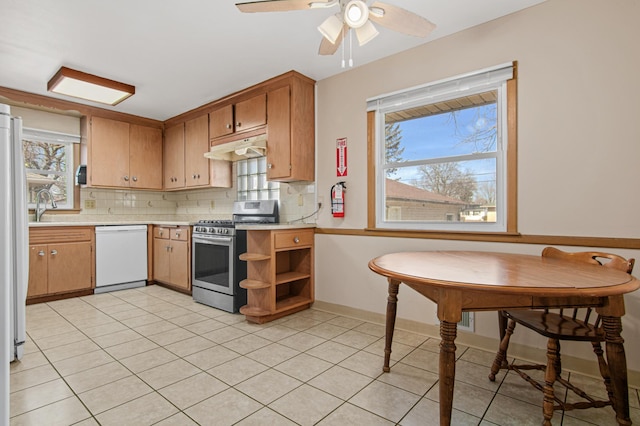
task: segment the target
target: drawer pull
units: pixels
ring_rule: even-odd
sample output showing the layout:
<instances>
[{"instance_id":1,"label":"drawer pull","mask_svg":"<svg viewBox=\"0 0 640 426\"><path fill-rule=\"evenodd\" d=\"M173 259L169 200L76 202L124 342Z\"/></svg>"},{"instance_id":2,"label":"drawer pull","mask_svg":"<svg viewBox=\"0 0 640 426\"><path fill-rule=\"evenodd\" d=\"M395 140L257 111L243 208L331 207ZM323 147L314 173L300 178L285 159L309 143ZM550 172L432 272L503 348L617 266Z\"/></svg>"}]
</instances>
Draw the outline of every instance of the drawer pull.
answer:
<instances>
[{"instance_id":1,"label":"drawer pull","mask_svg":"<svg viewBox=\"0 0 640 426\"><path fill-rule=\"evenodd\" d=\"M44 256L45 254L46 253L42 250L41 249L38 253L38 256Z\"/></svg>"},{"instance_id":2,"label":"drawer pull","mask_svg":"<svg viewBox=\"0 0 640 426\"><path fill-rule=\"evenodd\" d=\"M176 238L180 238L180 232L176 232L175 235Z\"/></svg>"},{"instance_id":3,"label":"drawer pull","mask_svg":"<svg viewBox=\"0 0 640 426\"><path fill-rule=\"evenodd\" d=\"M300 242L299 238L296 236L295 238L294 236L293 242L297 244L298 243Z\"/></svg>"},{"instance_id":4,"label":"drawer pull","mask_svg":"<svg viewBox=\"0 0 640 426\"><path fill-rule=\"evenodd\" d=\"M57 250L53 249L55 250L51 250L51 255L57 255L58 251L57 253Z\"/></svg>"}]
</instances>

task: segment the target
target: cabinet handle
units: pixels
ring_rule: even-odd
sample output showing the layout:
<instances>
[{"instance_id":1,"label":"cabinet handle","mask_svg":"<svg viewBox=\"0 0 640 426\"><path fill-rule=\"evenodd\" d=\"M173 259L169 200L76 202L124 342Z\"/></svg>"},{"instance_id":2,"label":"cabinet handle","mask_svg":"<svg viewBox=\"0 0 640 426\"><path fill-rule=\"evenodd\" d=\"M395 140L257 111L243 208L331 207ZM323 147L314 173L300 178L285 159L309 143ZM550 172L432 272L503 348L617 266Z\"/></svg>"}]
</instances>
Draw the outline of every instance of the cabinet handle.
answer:
<instances>
[{"instance_id":1,"label":"cabinet handle","mask_svg":"<svg viewBox=\"0 0 640 426\"><path fill-rule=\"evenodd\" d=\"M166 251L169 252L170 250L170 246L166 246Z\"/></svg>"},{"instance_id":2,"label":"cabinet handle","mask_svg":"<svg viewBox=\"0 0 640 426\"><path fill-rule=\"evenodd\" d=\"M226 124L226 128L229 129L233 128L232 127L232 124L228 123L230 124Z\"/></svg>"},{"instance_id":3,"label":"cabinet handle","mask_svg":"<svg viewBox=\"0 0 640 426\"><path fill-rule=\"evenodd\" d=\"M298 236L294 237L293 242L297 244L300 241L298 237L296 237Z\"/></svg>"},{"instance_id":4,"label":"cabinet handle","mask_svg":"<svg viewBox=\"0 0 640 426\"><path fill-rule=\"evenodd\" d=\"M180 236L180 232L176 232L175 235L176 238L179 238Z\"/></svg>"},{"instance_id":5,"label":"cabinet handle","mask_svg":"<svg viewBox=\"0 0 640 426\"><path fill-rule=\"evenodd\" d=\"M163 232L161 229L159 232L159 236L163 237L161 236L163 236Z\"/></svg>"},{"instance_id":6,"label":"cabinet handle","mask_svg":"<svg viewBox=\"0 0 640 426\"><path fill-rule=\"evenodd\" d=\"M138 177L134 176L132 177L132 181L137 182L137 178Z\"/></svg>"},{"instance_id":7,"label":"cabinet handle","mask_svg":"<svg viewBox=\"0 0 640 426\"><path fill-rule=\"evenodd\" d=\"M197 174L197 178L200 179L200 174Z\"/></svg>"},{"instance_id":8,"label":"cabinet handle","mask_svg":"<svg viewBox=\"0 0 640 426\"><path fill-rule=\"evenodd\" d=\"M129 181L129 177L125 175L124 178L123 176L124 181Z\"/></svg>"},{"instance_id":9,"label":"cabinet handle","mask_svg":"<svg viewBox=\"0 0 640 426\"><path fill-rule=\"evenodd\" d=\"M38 253L38 256L44 256L45 254L46 253L42 250L41 249Z\"/></svg>"},{"instance_id":10,"label":"cabinet handle","mask_svg":"<svg viewBox=\"0 0 640 426\"><path fill-rule=\"evenodd\" d=\"M198 174L197 176L197 174L193 174L192 178L193 176L193 179L197 179Z\"/></svg>"},{"instance_id":11,"label":"cabinet handle","mask_svg":"<svg viewBox=\"0 0 640 426\"><path fill-rule=\"evenodd\" d=\"M57 255L58 251L57 253L57 250L53 249L52 251L51 249L51 255Z\"/></svg>"},{"instance_id":12,"label":"cabinet handle","mask_svg":"<svg viewBox=\"0 0 640 426\"><path fill-rule=\"evenodd\" d=\"M268 169L271 169L273 167L272 163L268 163L267 166Z\"/></svg>"},{"instance_id":13,"label":"cabinet handle","mask_svg":"<svg viewBox=\"0 0 640 426\"><path fill-rule=\"evenodd\" d=\"M241 122L237 122L236 125L237 128L241 127Z\"/></svg>"}]
</instances>

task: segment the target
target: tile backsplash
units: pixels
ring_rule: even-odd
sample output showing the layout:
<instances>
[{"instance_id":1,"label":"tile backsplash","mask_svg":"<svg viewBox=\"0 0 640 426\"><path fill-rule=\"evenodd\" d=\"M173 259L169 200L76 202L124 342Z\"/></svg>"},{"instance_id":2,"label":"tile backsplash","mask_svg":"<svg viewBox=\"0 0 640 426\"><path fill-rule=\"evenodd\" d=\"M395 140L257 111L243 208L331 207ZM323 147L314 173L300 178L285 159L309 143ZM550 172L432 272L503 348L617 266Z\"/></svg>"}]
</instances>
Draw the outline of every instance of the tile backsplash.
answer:
<instances>
[{"instance_id":1,"label":"tile backsplash","mask_svg":"<svg viewBox=\"0 0 640 426\"><path fill-rule=\"evenodd\" d=\"M167 220L194 221L202 219L231 219L233 203L236 199L236 187L234 179L234 188L211 188L170 192L115 189L87 188L81 189L80 214L67 214L45 215L42 221L58 221L105 222L117 220ZM280 223L299 221L304 217L312 215L301 222L308 223L315 223L316 197L314 183L280 183Z\"/></svg>"}]
</instances>

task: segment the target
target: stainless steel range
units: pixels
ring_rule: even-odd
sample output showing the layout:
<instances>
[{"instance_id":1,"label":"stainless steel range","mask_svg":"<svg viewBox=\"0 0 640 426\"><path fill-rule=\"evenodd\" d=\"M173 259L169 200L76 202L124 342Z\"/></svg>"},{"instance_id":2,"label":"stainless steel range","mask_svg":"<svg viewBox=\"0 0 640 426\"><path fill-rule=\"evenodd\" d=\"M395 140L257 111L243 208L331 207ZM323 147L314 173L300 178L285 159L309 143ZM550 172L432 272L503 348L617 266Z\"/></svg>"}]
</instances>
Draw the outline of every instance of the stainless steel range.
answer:
<instances>
[{"instance_id":1,"label":"stainless steel range","mask_svg":"<svg viewBox=\"0 0 640 426\"><path fill-rule=\"evenodd\" d=\"M192 294L195 301L201 303L233 313L238 312L239 308L246 304L246 290L239 287L239 283L246 278L246 262L239 260L239 255L246 252L246 230L236 229L236 224L278 223L279 218L278 207L278 202L274 200L234 202L232 220L201 220L193 227L192 246Z\"/></svg>"}]
</instances>

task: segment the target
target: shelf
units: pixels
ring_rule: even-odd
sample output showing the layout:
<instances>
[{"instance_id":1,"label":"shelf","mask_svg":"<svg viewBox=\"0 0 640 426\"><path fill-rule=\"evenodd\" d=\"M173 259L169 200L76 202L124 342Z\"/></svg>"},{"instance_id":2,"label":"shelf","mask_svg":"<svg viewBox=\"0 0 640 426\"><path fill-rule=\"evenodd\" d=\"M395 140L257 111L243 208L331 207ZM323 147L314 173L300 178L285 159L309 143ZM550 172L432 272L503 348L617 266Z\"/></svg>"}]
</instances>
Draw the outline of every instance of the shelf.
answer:
<instances>
[{"instance_id":1,"label":"shelf","mask_svg":"<svg viewBox=\"0 0 640 426\"><path fill-rule=\"evenodd\" d=\"M271 256L263 254L255 253L242 253L244 254L240 254L239 259L243 261L261 261L268 260L272 257Z\"/></svg>"},{"instance_id":2,"label":"shelf","mask_svg":"<svg viewBox=\"0 0 640 426\"><path fill-rule=\"evenodd\" d=\"M309 297L299 296L293 296L291 297L287 297L280 300L276 301L276 312L283 311L295 308L300 306L307 305L311 305L312 301Z\"/></svg>"},{"instance_id":3,"label":"shelf","mask_svg":"<svg viewBox=\"0 0 640 426\"><path fill-rule=\"evenodd\" d=\"M276 279L276 285L282 284L299 280L309 278L310 274L306 273L302 273L294 271L277 274Z\"/></svg>"},{"instance_id":4,"label":"shelf","mask_svg":"<svg viewBox=\"0 0 640 426\"><path fill-rule=\"evenodd\" d=\"M266 316L271 315L271 312L267 310L261 309L257 307L251 307L247 305L240 307L240 313L247 316L259 317L260 316Z\"/></svg>"},{"instance_id":5,"label":"shelf","mask_svg":"<svg viewBox=\"0 0 640 426\"><path fill-rule=\"evenodd\" d=\"M241 281L240 280L239 286L242 288L250 290L263 289L270 288L271 284L266 282L255 280L250 279L246 279Z\"/></svg>"}]
</instances>

